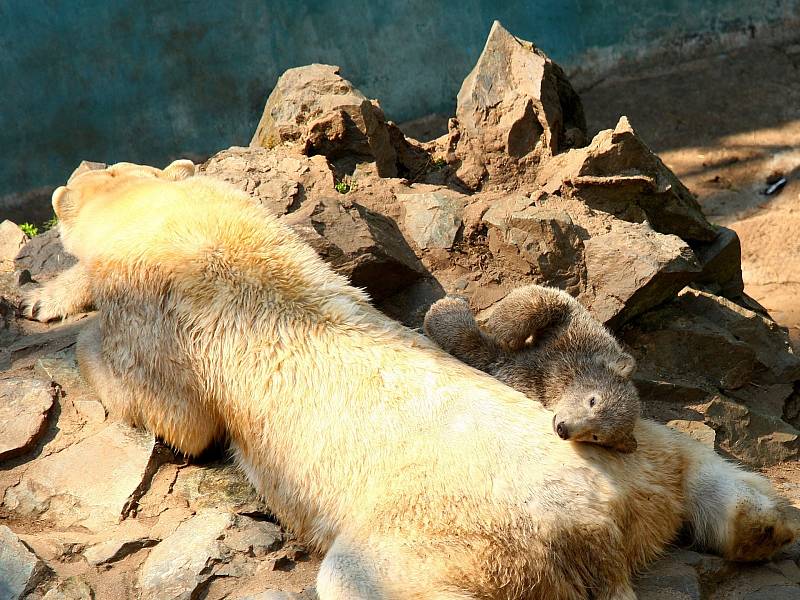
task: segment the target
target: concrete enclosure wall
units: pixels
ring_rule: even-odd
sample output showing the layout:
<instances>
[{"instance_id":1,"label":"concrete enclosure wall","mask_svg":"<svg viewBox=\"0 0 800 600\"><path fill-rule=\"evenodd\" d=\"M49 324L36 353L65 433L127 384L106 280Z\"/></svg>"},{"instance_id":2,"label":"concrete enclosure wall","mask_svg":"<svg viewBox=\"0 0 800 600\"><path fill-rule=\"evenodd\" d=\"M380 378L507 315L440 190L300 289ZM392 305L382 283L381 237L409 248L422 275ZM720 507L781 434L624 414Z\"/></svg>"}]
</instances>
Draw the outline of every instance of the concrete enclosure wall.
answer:
<instances>
[{"instance_id":1,"label":"concrete enclosure wall","mask_svg":"<svg viewBox=\"0 0 800 600\"><path fill-rule=\"evenodd\" d=\"M711 32L756 30L760 24L798 17L800 0L637 0L469 0L380 2L373 0L243 0L232 2L161 2L154 0L0 0L0 148L0 196L40 185L61 183L81 159L109 162L124 160L159 164L186 153L205 154L230 145L247 145L271 88L284 69L319 61L334 64L368 96L379 98L389 118L400 121L433 112L451 113L460 83L477 59L492 21L498 18L514 34L532 41L565 66L578 64L588 56L620 55L667 40Z\"/></svg>"}]
</instances>

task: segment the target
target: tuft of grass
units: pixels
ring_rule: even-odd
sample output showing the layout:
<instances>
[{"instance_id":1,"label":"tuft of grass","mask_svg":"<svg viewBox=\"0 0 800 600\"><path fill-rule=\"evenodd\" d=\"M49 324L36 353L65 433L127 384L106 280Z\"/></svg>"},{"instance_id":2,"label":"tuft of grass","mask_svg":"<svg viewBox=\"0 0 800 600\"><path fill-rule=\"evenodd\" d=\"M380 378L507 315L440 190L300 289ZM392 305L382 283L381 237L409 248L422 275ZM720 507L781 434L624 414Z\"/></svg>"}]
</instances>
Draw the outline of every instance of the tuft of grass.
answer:
<instances>
[{"instance_id":1,"label":"tuft of grass","mask_svg":"<svg viewBox=\"0 0 800 600\"><path fill-rule=\"evenodd\" d=\"M435 170L440 170L446 167L448 163L447 163L446 159L445 159L441 157L434 159L431 164L434 171Z\"/></svg>"},{"instance_id":2,"label":"tuft of grass","mask_svg":"<svg viewBox=\"0 0 800 600\"><path fill-rule=\"evenodd\" d=\"M35 237L39 232L38 227L30 223L26 222L19 225L20 229L30 238Z\"/></svg>"},{"instance_id":3,"label":"tuft of grass","mask_svg":"<svg viewBox=\"0 0 800 600\"><path fill-rule=\"evenodd\" d=\"M354 191L357 187L355 179L349 176L345 175L340 181L335 184L335 190L341 194L346 194L351 191Z\"/></svg>"}]
</instances>

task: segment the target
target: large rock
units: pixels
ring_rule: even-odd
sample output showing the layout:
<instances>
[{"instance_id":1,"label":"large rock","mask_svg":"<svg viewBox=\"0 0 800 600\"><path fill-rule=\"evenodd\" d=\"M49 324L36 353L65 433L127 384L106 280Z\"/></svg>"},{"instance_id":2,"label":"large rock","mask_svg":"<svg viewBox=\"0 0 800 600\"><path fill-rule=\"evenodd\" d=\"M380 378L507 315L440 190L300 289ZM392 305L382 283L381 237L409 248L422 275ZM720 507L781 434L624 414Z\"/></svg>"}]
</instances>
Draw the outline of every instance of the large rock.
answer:
<instances>
[{"instance_id":1,"label":"large rock","mask_svg":"<svg viewBox=\"0 0 800 600\"><path fill-rule=\"evenodd\" d=\"M424 274L424 268L408 245L394 222L383 215L373 212L343 196L342 200L332 197L323 197L305 204L301 210L287 216L285 222L290 225L339 273L348 277L355 286L365 288L373 299L379 300L411 284Z\"/></svg>"},{"instance_id":2,"label":"large rock","mask_svg":"<svg viewBox=\"0 0 800 600\"><path fill-rule=\"evenodd\" d=\"M377 103L369 100L348 81L339 75L339 66L314 64L288 70L281 76L266 103L263 114L250 145L271 148L286 142L297 144L308 155L321 154L326 156L344 172L352 172L357 162L374 161L381 177L396 177L396 153L392 145L383 113Z\"/></svg>"},{"instance_id":3,"label":"large rock","mask_svg":"<svg viewBox=\"0 0 800 600\"><path fill-rule=\"evenodd\" d=\"M639 576L636 587L636 592L638 600L702 600L701 584L696 571L690 566L672 556L668 556L649 566L646 572Z\"/></svg>"},{"instance_id":4,"label":"large rock","mask_svg":"<svg viewBox=\"0 0 800 600\"><path fill-rule=\"evenodd\" d=\"M792 351L786 332L771 320L723 298L687 288L681 292L677 299L630 322L622 331L623 338L636 357L639 366L635 376L648 415L662 418L672 415L680 419L697 420L699 415L715 432L715 445L752 466L766 466L800 457L800 432L782 419L794 395L794 384L800 377L800 360Z\"/></svg>"},{"instance_id":5,"label":"large rock","mask_svg":"<svg viewBox=\"0 0 800 600\"><path fill-rule=\"evenodd\" d=\"M55 522L60 527L82 526L92 531L100 531L119 522L129 505L154 470L154 440L153 435L115 424L61 451L32 462L18 484L6 490L2 505L20 517L37 518Z\"/></svg>"},{"instance_id":6,"label":"large rock","mask_svg":"<svg viewBox=\"0 0 800 600\"><path fill-rule=\"evenodd\" d=\"M741 298L744 291L744 284L742 274L742 252L739 237L734 230L724 227L719 227L716 238L710 242L694 244L695 253L702 266L702 272L695 277L694 282L714 293L732 299Z\"/></svg>"},{"instance_id":7,"label":"large rock","mask_svg":"<svg viewBox=\"0 0 800 600\"><path fill-rule=\"evenodd\" d=\"M200 168L205 175L224 180L252 196L271 213L279 216L297 209L306 199L333 193L335 183L333 174L327 161L323 156L305 156L296 149L285 147L277 147L272 150L267 150L261 147L232 147L213 156Z\"/></svg>"},{"instance_id":8,"label":"large rock","mask_svg":"<svg viewBox=\"0 0 800 600\"><path fill-rule=\"evenodd\" d=\"M45 566L35 554L28 549L8 527L0 525L0 597L4 600L19 600L26 597L29 592L41 581L47 570Z\"/></svg>"},{"instance_id":9,"label":"large rock","mask_svg":"<svg viewBox=\"0 0 800 600\"><path fill-rule=\"evenodd\" d=\"M561 69L531 43L514 37L495 20L478 62L463 83L457 97L456 120L451 122L450 143L457 165L456 177L470 188L477 189L484 185L516 187L541 160L574 145L582 145L586 130L585 119L580 101Z\"/></svg>"},{"instance_id":10,"label":"large rock","mask_svg":"<svg viewBox=\"0 0 800 600\"><path fill-rule=\"evenodd\" d=\"M599 132L587 147L570 151L547 161L537 174L537 182L546 192L575 197L591 207L607 212L627 221L640 222L646 219L655 230L662 233L677 235L688 241L711 242L717 235L716 229L706 219L693 195L635 133L626 117L621 117L614 130L606 130Z\"/></svg>"},{"instance_id":11,"label":"large rock","mask_svg":"<svg viewBox=\"0 0 800 600\"><path fill-rule=\"evenodd\" d=\"M398 196L397 201L401 204L403 211L403 228L419 249L424 250L435 248L451 248L455 242L457 234L462 226L462 214L466 203L462 195L451 192L440 191L431 193L415 193Z\"/></svg>"},{"instance_id":12,"label":"large rock","mask_svg":"<svg viewBox=\"0 0 800 600\"><path fill-rule=\"evenodd\" d=\"M592 237L584 242L588 288L581 298L596 318L612 327L618 327L631 318L671 298L697 275L702 270L689 246L677 236L657 233L647 225L615 221L608 233Z\"/></svg>"},{"instance_id":13,"label":"large rock","mask_svg":"<svg viewBox=\"0 0 800 600\"><path fill-rule=\"evenodd\" d=\"M50 384L40 380L17 377L0 380L0 461L13 457L28 451L44 432L48 414L53 404L53 393Z\"/></svg>"},{"instance_id":14,"label":"large rock","mask_svg":"<svg viewBox=\"0 0 800 600\"><path fill-rule=\"evenodd\" d=\"M534 205L532 200L524 196L508 196L492 203L491 207L482 215L482 222L487 226L487 243L492 256L503 265L503 270L531 278L531 282L546 283L578 295L586 286L586 270L584 262L584 243L581 232L568 213L560 209Z\"/></svg>"}]
</instances>

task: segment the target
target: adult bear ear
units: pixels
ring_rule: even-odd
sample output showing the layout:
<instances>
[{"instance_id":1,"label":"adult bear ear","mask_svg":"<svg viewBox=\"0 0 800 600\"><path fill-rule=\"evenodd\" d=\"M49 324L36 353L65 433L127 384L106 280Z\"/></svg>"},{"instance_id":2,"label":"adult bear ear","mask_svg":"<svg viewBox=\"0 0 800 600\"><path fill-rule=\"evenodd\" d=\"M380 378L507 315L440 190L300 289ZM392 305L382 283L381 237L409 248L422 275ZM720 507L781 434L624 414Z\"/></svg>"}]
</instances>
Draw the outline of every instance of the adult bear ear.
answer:
<instances>
[{"instance_id":1,"label":"adult bear ear","mask_svg":"<svg viewBox=\"0 0 800 600\"><path fill-rule=\"evenodd\" d=\"M615 374L626 379L630 377L634 372L636 368L636 361L629 353L624 353L619 357L608 362L608 366L611 370Z\"/></svg>"},{"instance_id":2,"label":"adult bear ear","mask_svg":"<svg viewBox=\"0 0 800 600\"><path fill-rule=\"evenodd\" d=\"M77 208L78 192L71 190L65 186L60 186L52 193L52 206L56 216L60 222L70 222L77 212Z\"/></svg>"},{"instance_id":3,"label":"adult bear ear","mask_svg":"<svg viewBox=\"0 0 800 600\"><path fill-rule=\"evenodd\" d=\"M184 159L180 159L174 161L163 170L164 176L168 179L175 181L186 179L195 175L196 169L195 164L190 160Z\"/></svg>"},{"instance_id":4,"label":"adult bear ear","mask_svg":"<svg viewBox=\"0 0 800 600\"><path fill-rule=\"evenodd\" d=\"M551 328L565 323L578 305L577 301L568 294L555 288L533 285L513 290L499 303L489 317L485 325L486 332L502 346L513 351L522 349L529 339L535 339Z\"/></svg>"}]
</instances>

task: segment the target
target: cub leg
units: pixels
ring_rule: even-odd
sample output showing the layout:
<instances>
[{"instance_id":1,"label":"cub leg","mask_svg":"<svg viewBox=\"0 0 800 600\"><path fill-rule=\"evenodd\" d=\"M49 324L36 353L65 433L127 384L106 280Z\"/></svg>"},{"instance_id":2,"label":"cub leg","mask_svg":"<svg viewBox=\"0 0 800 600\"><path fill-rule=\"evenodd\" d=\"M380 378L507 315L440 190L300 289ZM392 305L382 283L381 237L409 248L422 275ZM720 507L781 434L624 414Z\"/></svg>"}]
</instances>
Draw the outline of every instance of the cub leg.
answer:
<instances>
[{"instance_id":1,"label":"cub leg","mask_svg":"<svg viewBox=\"0 0 800 600\"><path fill-rule=\"evenodd\" d=\"M558 289L535 285L515 289L499 302L490 315L486 324L486 330L498 343L512 350L520 350L530 337L536 338L540 333L547 329L565 322L575 310L581 310L578 302L567 293Z\"/></svg>"},{"instance_id":2,"label":"cub leg","mask_svg":"<svg viewBox=\"0 0 800 600\"><path fill-rule=\"evenodd\" d=\"M430 307L424 319L424 333L441 348L463 362L480 370L488 371L497 360L501 352L499 346L488 336L481 331L466 301L452 297L446 297L439 300Z\"/></svg>"},{"instance_id":3,"label":"cub leg","mask_svg":"<svg viewBox=\"0 0 800 600\"><path fill-rule=\"evenodd\" d=\"M22 302L21 309L23 316L43 322L65 317L82 311L91 307L93 301L88 273L80 262L44 284L27 292Z\"/></svg>"},{"instance_id":4,"label":"cub leg","mask_svg":"<svg viewBox=\"0 0 800 600\"><path fill-rule=\"evenodd\" d=\"M161 438L169 445L188 456L197 456L223 434L217 420L199 401L194 394L183 392L176 388L154 391L150 382L135 382L115 372L103 355L103 339L99 317L95 317L79 334L76 351L80 372L85 381L92 386L110 413L130 425L142 426Z\"/></svg>"}]
</instances>

